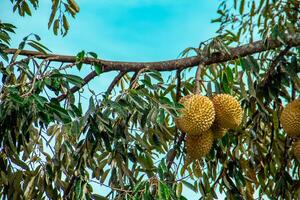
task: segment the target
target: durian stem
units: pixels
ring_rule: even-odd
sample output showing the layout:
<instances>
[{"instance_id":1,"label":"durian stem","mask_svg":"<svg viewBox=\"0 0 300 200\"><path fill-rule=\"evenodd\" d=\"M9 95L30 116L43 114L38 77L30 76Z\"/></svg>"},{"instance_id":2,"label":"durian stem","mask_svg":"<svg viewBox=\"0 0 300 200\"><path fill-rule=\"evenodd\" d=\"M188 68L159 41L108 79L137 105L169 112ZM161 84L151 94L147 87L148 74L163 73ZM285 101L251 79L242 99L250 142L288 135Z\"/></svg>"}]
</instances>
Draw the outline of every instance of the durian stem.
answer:
<instances>
[{"instance_id":1,"label":"durian stem","mask_svg":"<svg viewBox=\"0 0 300 200\"><path fill-rule=\"evenodd\" d=\"M204 69L204 66L201 62L198 66L195 77L195 81L194 94L200 94L200 83L201 79L200 81L201 71L203 67Z\"/></svg>"},{"instance_id":2,"label":"durian stem","mask_svg":"<svg viewBox=\"0 0 300 200\"><path fill-rule=\"evenodd\" d=\"M179 69L176 71L177 86L176 84L176 101L178 102L181 96L181 71L183 70Z\"/></svg>"},{"instance_id":3,"label":"durian stem","mask_svg":"<svg viewBox=\"0 0 300 200\"><path fill-rule=\"evenodd\" d=\"M176 72L177 85L176 86L176 102L178 102L181 97L181 71L183 70L179 69ZM176 145L177 137L178 139L178 134L179 134L177 126L175 126L175 131L174 142L174 146Z\"/></svg>"},{"instance_id":4,"label":"durian stem","mask_svg":"<svg viewBox=\"0 0 300 200\"><path fill-rule=\"evenodd\" d=\"M170 157L170 158L167 163L168 170L169 169L170 169L173 163L177 153L177 151L181 145L184 140L185 136L185 132L184 134L183 131L178 139L178 142L176 143L174 147L175 151L174 152Z\"/></svg>"}]
</instances>

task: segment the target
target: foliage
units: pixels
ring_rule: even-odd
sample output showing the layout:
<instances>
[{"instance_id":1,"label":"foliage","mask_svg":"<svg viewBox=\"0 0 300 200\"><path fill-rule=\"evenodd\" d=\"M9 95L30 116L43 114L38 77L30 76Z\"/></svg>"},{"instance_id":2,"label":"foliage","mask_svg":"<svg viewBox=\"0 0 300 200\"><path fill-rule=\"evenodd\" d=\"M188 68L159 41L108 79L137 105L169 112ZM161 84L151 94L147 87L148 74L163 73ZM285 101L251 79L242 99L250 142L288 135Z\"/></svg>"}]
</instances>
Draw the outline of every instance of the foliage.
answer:
<instances>
[{"instance_id":1,"label":"foliage","mask_svg":"<svg viewBox=\"0 0 300 200\"><path fill-rule=\"evenodd\" d=\"M65 1L61 0L52 0L51 14L50 15L48 23L48 29L50 29L52 25L54 34L57 35L59 30L61 35L65 36L68 32L69 28L69 23L67 19L67 14L71 15L74 18L76 14L80 11L78 4L73 0L69 0ZM39 0L28 0L30 1L22 0L10 0L13 5L13 12L17 11L20 16L32 15L32 8L36 10L38 8L39 4Z\"/></svg>"},{"instance_id":2,"label":"foliage","mask_svg":"<svg viewBox=\"0 0 300 200\"><path fill-rule=\"evenodd\" d=\"M124 74L115 87L116 94L105 93L99 95L90 90L90 97L88 105L82 106L82 92L68 93L73 86L83 87L85 80L77 75L68 73L68 69L76 65L79 71L82 66L82 61L86 56L97 57L95 53L78 52L76 62L58 67L51 60L20 56L18 51L10 57L5 51L9 48L10 34L14 33L14 25L0 22L0 54L4 60L0 64L2 82L0 96L0 192L3 199L137 199L186 199L181 193L185 187L201 194L201 199L217 198L218 193L224 193L227 199L279 198L295 199L299 194L299 163L295 158L291 150L292 138L287 137L281 128L279 118L283 105L299 96L300 87L299 72L299 47L286 47L285 35L296 33L299 28L299 2L295 0L288 1L250 0L234 1L221 1L218 11L219 17L212 21L220 23L220 36L201 44L199 49L194 49L201 55L227 54L229 45L235 43L239 44L257 37L264 40L268 37L282 41L282 47L277 49L234 59L225 63L212 64L201 69L200 89L202 94L210 96L214 93L227 93L236 96L242 104L244 111L243 123L238 129L229 131L225 137L215 142L209 154L186 167L183 166L185 155L185 145L178 143L181 134L176 128L173 120L182 106L178 102L178 97L192 93L195 85L195 79L188 68L178 72L181 76L164 76L161 72L150 70L132 75ZM80 9L73 0L64 1L54 0L48 27L52 26L56 35L60 26L62 35L67 34L69 27L66 21L65 12L74 17ZM37 10L38 0L25 1L11 0L14 11L18 10L19 16L31 15L31 7ZM28 45L45 54L51 51L41 44L37 35L32 34L25 37L18 48L25 49ZM106 197L99 195L98 187L107 187L112 190ZM101 65L93 66L101 80ZM175 151L177 156L170 168L169 163ZM67 94L67 98L62 102L58 97L62 94ZM182 53L187 54L192 47ZM96 188L93 183L99 184Z\"/></svg>"}]
</instances>

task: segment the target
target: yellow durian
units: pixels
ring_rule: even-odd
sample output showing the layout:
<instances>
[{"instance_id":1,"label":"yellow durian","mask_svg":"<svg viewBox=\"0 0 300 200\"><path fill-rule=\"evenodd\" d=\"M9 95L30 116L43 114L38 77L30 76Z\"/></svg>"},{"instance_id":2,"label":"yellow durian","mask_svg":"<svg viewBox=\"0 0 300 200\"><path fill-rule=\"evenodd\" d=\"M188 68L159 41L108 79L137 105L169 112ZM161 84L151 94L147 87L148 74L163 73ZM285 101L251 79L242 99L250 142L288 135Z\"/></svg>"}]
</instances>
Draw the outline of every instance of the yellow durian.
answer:
<instances>
[{"instance_id":1,"label":"yellow durian","mask_svg":"<svg viewBox=\"0 0 300 200\"><path fill-rule=\"evenodd\" d=\"M288 135L292 137L296 137L300 136L300 99L297 99L287 104L287 105L283 110L280 119L282 126L285 131Z\"/></svg>"},{"instance_id":2,"label":"yellow durian","mask_svg":"<svg viewBox=\"0 0 300 200\"><path fill-rule=\"evenodd\" d=\"M194 95L189 95L185 97L183 97L179 102L185 107L180 110L181 116L175 120L177 127L188 135L198 135L208 130L212 125L214 121L215 117L215 110L212 101L207 97L196 94Z\"/></svg>"},{"instance_id":3,"label":"yellow durian","mask_svg":"<svg viewBox=\"0 0 300 200\"><path fill-rule=\"evenodd\" d=\"M216 118L215 120L218 125L223 128L230 129L234 129L238 127L241 124L242 120L243 112L239 102L232 96L227 94L219 94L212 97L212 101L214 105L215 109Z\"/></svg>"},{"instance_id":4,"label":"yellow durian","mask_svg":"<svg viewBox=\"0 0 300 200\"><path fill-rule=\"evenodd\" d=\"M210 129L198 135L187 135L186 138L186 144L187 158L186 163L189 163L193 161L194 160L199 159L204 156L208 154L212 146L214 137L212 132L211 129Z\"/></svg>"}]
</instances>

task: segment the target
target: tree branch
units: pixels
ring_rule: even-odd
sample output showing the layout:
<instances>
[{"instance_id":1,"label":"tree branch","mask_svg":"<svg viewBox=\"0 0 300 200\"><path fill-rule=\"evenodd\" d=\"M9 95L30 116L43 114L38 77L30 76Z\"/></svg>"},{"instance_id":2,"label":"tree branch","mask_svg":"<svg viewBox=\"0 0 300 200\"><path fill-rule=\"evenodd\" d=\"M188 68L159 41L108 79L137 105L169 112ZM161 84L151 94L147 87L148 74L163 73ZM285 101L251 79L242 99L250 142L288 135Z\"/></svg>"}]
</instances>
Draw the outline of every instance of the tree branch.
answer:
<instances>
[{"instance_id":1,"label":"tree branch","mask_svg":"<svg viewBox=\"0 0 300 200\"><path fill-rule=\"evenodd\" d=\"M247 44L234 48L229 49L230 54L214 54L210 56L196 56L174 60L163 61L159 62L130 62L110 61L92 58L84 58L81 63L88 64L95 64L99 65L103 67L103 72L114 71L118 70L130 72L131 71L139 71L140 69L147 68L150 70L168 71L187 68L199 65L199 63L203 63L203 65L208 65L214 63L218 63L227 61L235 59L239 57L243 57L248 55L264 51L277 48L283 45L279 40L275 40L268 38L267 40L262 40ZM30 56L34 56L35 58L44 59L48 58L48 60L52 61L72 63L76 62L76 56L61 55L51 54L44 54L40 52L36 51L23 50L13 49L8 49L4 52L8 54L13 54L19 51L17 55ZM286 35L285 44L291 46L291 47L300 45L300 34L295 34L293 35Z\"/></svg>"},{"instance_id":2,"label":"tree branch","mask_svg":"<svg viewBox=\"0 0 300 200\"><path fill-rule=\"evenodd\" d=\"M121 71L113 80L109 86L106 92L107 97L112 91L114 87L118 82L126 73L125 71Z\"/></svg>"},{"instance_id":3,"label":"tree branch","mask_svg":"<svg viewBox=\"0 0 300 200\"><path fill-rule=\"evenodd\" d=\"M263 88L269 83L270 79L271 79L276 67L283 57L287 54L291 47L292 46L286 46L285 49L280 52L275 58L268 69L264 78L260 84L259 87Z\"/></svg>"},{"instance_id":4,"label":"tree branch","mask_svg":"<svg viewBox=\"0 0 300 200\"><path fill-rule=\"evenodd\" d=\"M68 92L69 93L63 94L57 97L57 100L60 101L64 100L67 96L68 94L72 94L80 90L80 88L81 88L85 85L95 77L97 76L97 73L94 71L93 71L87 75L83 80L84 81L81 87L75 86L71 88Z\"/></svg>"}]
</instances>

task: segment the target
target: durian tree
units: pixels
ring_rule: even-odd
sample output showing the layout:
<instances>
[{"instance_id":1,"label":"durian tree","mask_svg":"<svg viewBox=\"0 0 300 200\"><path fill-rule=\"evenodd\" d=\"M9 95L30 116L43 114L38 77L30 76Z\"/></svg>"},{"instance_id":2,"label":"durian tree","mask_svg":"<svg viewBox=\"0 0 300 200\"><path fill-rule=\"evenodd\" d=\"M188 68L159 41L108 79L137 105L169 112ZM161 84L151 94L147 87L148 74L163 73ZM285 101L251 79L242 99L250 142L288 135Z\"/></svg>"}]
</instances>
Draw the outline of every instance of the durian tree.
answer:
<instances>
[{"instance_id":1,"label":"durian tree","mask_svg":"<svg viewBox=\"0 0 300 200\"><path fill-rule=\"evenodd\" d=\"M75 55L62 55L53 53L41 43L38 35L33 34L26 36L19 46L13 48L9 43L16 26L0 21L0 54L2 58L0 64L1 79L0 98L0 195L2 199L186 199L181 192L186 188L192 189L201 199L217 199L221 194L228 199L299 199L300 189L299 172L300 144L297 138L300 134L300 105L299 101L300 81L298 75L300 71L300 33L299 0L253 0L229 1L223 0L217 9L218 18L211 21L219 24L218 36L184 50L180 59L157 62L121 62L98 59L96 53L82 51ZM56 34L67 35L69 29L68 14L73 17L79 12L79 7L74 0L53 0L48 26ZM118 71L107 90L98 95L86 86L92 79L101 79L101 75L111 71ZM11 0L13 11L22 16L30 15L38 8L39 0ZM91 72L82 78L68 69L80 69L91 67ZM88 109L83 109L82 98L89 94ZM103 187L111 188L107 197L100 193ZM96 183L98 187L92 187L92 183ZM174 77L168 71L174 71Z\"/></svg>"}]
</instances>

